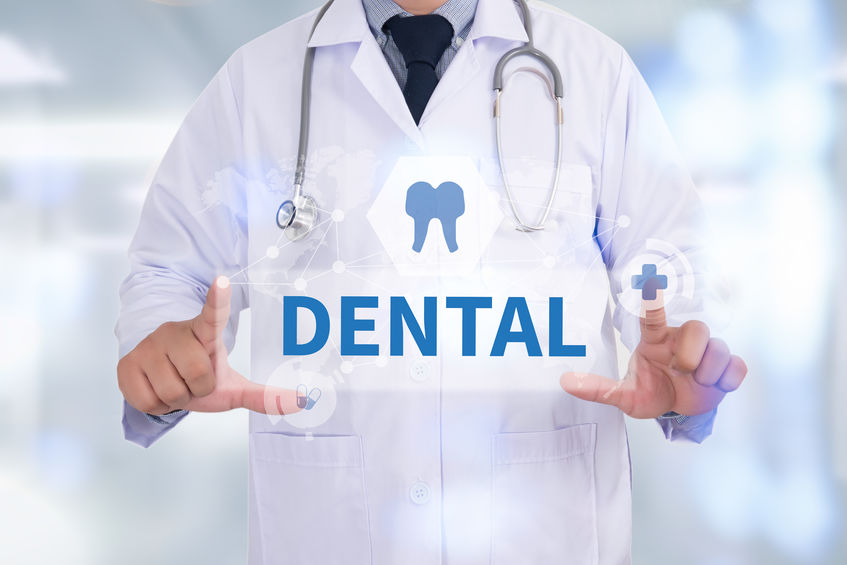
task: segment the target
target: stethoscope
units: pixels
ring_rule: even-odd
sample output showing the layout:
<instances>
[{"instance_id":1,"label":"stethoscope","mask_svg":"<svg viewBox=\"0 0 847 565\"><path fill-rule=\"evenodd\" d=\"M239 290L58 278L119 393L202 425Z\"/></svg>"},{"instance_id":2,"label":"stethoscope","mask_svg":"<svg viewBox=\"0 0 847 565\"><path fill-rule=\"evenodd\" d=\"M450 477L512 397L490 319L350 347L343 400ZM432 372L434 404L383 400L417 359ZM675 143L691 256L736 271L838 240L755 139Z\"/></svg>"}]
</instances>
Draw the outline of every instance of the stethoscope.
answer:
<instances>
[{"instance_id":1,"label":"stethoscope","mask_svg":"<svg viewBox=\"0 0 847 565\"><path fill-rule=\"evenodd\" d=\"M493 86L496 96L494 107L494 115L496 126L496 143L500 170L508 200L519 230L529 232L543 230L557 193L562 160L562 150L564 129L563 110L563 84L560 71L552 59L534 46L532 24L527 0L517 0L523 13L524 26L528 39L527 43L508 52L501 58L495 68ZM552 75L552 84L548 76L534 68L523 67L516 70L509 80L518 72L525 71L532 72L544 80L555 105L555 116L557 131L555 174L549 197L537 223L531 224L526 221L518 209L506 174L501 132L501 96L508 81L504 84L503 77L505 65L518 56L528 56L539 61ZM302 191L305 175L310 125L311 88L315 48L307 47L303 71L298 154L294 180L294 193L291 199L284 201L277 210L276 223L290 241L296 241L304 237L315 227L318 217L318 208L314 199ZM311 36L334 0L329 0L318 13L311 30Z\"/></svg>"}]
</instances>

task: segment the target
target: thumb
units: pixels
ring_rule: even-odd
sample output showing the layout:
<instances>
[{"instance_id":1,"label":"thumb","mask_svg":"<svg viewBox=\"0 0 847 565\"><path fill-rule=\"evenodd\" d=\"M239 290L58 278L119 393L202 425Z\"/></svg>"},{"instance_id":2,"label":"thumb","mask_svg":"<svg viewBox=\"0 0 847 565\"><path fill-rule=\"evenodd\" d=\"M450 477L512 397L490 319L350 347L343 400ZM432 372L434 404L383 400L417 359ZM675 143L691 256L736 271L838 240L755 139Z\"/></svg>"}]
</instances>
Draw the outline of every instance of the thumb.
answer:
<instances>
[{"instance_id":1,"label":"thumb","mask_svg":"<svg viewBox=\"0 0 847 565\"><path fill-rule=\"evenodd\" d=\"M568 393L583 400L616 406L620 408L623 380L617 380L590 373L567 372L563 374L560 380L561 387Z\"/></svg>"},{"instance_id":2,"label":"thumb","mask_svg":"<svg viewBox=\"0 0 847 565\"><path fill-rule=\"evenodd\" d=\"M223 275L215 279L208 291L205 303L199 315L192 320L192 329L197 338L205 345L213 342L221 336L230 316L231 290L229 279Z\"/></svg>"},{"instance_id":3,"label":"thumb","mask_svg":"<svg viewBox=\"0 0 847 565\"><path fill-rule=\"evenodd\" d=\"M270 415L287 415L300 411L297 401L297 394L295 390L267 386L256 383L245 378L243 382L243 387L240 397L240 406L254 412Z\"/></svg>"}]
</instances>

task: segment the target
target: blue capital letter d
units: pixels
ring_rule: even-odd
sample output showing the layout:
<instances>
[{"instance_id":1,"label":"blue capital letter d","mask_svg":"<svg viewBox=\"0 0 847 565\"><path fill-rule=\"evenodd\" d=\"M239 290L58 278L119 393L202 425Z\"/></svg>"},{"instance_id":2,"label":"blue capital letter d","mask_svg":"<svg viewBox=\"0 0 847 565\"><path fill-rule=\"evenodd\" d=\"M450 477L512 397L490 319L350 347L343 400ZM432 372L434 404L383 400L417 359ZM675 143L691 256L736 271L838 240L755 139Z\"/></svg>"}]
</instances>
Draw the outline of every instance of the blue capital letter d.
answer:
<instances>
[{"instance_id":1,"label":"blue capital letter d","mask_svg":"<svg viewBox=\"0 0 847 565\"><path fill-rule=\"evenodd\" d=\"M308 355L316 353L324 346L328 338L330 326L328 313L324 305L316 299L305 296L284 296L283 301L283 355ZM302 344L298 343L297 334L297 317L299 308L309 309L315 317L315 333L311 340Z\"/></svg>"}]
</instances>

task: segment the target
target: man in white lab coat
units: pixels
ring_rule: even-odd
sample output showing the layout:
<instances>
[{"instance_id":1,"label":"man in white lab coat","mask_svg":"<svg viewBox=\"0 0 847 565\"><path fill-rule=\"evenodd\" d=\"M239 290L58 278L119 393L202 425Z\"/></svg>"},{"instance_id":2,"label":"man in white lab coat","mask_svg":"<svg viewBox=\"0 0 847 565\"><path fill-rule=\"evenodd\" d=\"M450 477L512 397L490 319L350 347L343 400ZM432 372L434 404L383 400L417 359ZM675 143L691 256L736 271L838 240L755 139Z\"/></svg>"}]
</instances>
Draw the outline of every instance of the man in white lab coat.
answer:
<instances>
[{"instance_id":1,"label":"man in white lab coat","mask_svg":"<svg viewBox=\"0 0 847 565\"><path fill-rule=\"evenodd\" d=\"M519 231L505 190L492 119L494 67L505 52L528 41L519 6L512 0L336 0L312 32L316 12L298 18L241 47L217 74L188 114L153 181L130 252L131 271L121 288L119 385L126 399L124 425L127 439L148 447L192 411L250 410L250 562L331 564L627 563L630 554L631 510L629 459L623 415L658 419L667 437L700 441L710 433L717 403L742 383L747 367L699 320L707 294L698 223L702 210L647 87L623 48L584 23L539 1L529 4L535 43L561 70L565 83L561 184L542 231ZM514 70L533 61L510 63L502 101L504 158L516 207L531 219L543 213L555 169L553 111L544 79ZM315 48L309 153L304 189L320 208L318 222L304 239L290 243L279 231L275 212L290 195L297 148L303 57L306 46ZM241 309L252 311L252 360L249 380L226 363ZM448 204L443 183L424 206L439 222L409 206L411 180L461 184L461 204ZM626 376L618 380L614 327L633 353ZM662 289L673 325L667 324Z\"/></svg>"}]
</instances>

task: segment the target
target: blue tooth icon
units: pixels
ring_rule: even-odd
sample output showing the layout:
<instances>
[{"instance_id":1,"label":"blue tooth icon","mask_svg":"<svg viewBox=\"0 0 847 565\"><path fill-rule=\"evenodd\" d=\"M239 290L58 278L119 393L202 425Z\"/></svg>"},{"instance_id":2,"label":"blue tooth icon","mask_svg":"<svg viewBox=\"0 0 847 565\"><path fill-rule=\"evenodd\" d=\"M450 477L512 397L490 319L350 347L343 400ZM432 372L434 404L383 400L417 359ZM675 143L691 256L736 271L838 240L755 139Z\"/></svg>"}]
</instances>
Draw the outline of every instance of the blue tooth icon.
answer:
<instances>
[{"instance_id":1,"label":"blue tooth icon","mask_svg":"<svg viewBox=\"0 0 847 565\"><path fill-rule=\"evenodd\" d=\"M437 218L440 222L444 239L451 254L459 249L456 237L456 229L457 219L465 213L465 202L463 188L454 182L443 182L437 189L427 182L416 182L407 189L405 209L407 214L414 219L414 242L412 247L415 252L420 253L427 238L430 222Z\"/></svg>"}]
</instances>

